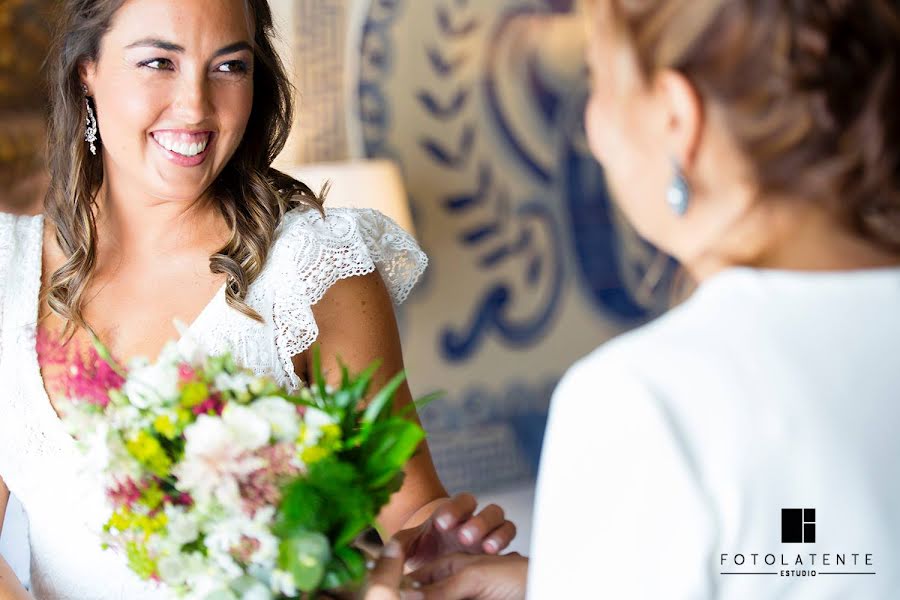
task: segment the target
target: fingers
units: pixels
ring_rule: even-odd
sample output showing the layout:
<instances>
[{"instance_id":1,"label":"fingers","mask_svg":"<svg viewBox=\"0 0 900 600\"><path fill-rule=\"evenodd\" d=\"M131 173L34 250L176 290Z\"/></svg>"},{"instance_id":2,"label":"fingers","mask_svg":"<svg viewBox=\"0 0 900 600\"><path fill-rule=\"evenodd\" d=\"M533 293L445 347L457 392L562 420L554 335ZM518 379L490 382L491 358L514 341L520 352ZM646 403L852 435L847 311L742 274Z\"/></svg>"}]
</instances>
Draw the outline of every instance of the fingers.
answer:
<instances>
[{"instance_id":1,"label":"fingers","mask_svg":"<svg viewBox=\"0 0 900 600\"><path fill-rule=\"evenodd\" d=\"M392 539L385 547L373 570L369 573L367 590L364 596L364 600L397 600L401 598L399 589L403 576L404 557L400 543Z\"/></svg>"},{"instance_id":2,"label":"fingers","mask_svg":"<svg viewBox=\"0 0 900 600\"><path fill-rule=\"evenodd\" d=\"M516 525L509 521L506 521L498 528L494 530L482 544L483 551L488 554L496 554L508 547L515 537L517 533Z\"/></svg>"},{"instance_id":3,"label":"fingers","mask_svg":"<svg viewBox=\"0 0 900 600\"><path fill-rule=\"evenodd\" d=\"M440 531L448 531L469 519L475 511L477 507L477 500L471 494L463 493L455 496L451 499L440 506L433 515L435 524Z\"/></svg>"},{"instance_id":4,"label":"fingers","mask_svg":"<svg viewBox=\"0 0 900 600\"><path fill-rule=\"evenodd\" d=\"M506 523L504 511L497 505L491 504L484 509L476 516L471 519L463 525L459 532L459 538L460 542L469 547L481 544L490 535Z\"/></svg>"},{"instance_id":5,"label":"fingers","mask_svg":"<svg viewBox=\"0 0 900 600\"><path fill-rule=\"evenodd\" d=\"M466 567L479 561L481 557L477 555L458 553L441 557L428 563L418 570L411 573L407 576L411 579L422 584L431 584L440 581L457 574L464 570Z\"/></svg>"}]
</instances>

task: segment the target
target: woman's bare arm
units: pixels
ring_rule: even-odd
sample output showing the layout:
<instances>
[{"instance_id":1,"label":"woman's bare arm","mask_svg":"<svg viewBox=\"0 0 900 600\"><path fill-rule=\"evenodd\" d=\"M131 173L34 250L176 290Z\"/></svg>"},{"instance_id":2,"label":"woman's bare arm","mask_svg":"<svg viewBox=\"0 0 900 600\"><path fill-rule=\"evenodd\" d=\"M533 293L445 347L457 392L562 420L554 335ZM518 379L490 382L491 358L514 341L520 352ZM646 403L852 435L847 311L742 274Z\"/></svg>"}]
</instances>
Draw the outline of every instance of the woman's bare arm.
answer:
<instances>
[{"instance_id":1,"label":"woman's bare arm","mask_svg":"<svg viewBox=\"0 0 900 600\"><path fill-rule=\"evenodd\" d=\"M380 389L391 378L404 369L399 336L390 296L380 275L375 272L368 275L350 278L334 284L313 310L320 331L318 341L326 379L334 385L340 382L339 359L353 372L361 372L378 358L383 362L373 381L372 390ZM379 517L380 525L388 536L424 521L447 494L437 475L427 445L423 443L418 453L407 465L406 478L402 487ZM295 358L295 368L301 377L311 371L311 356L307 353ZM401 406L411 402L411 392L405 383L397 393L397 405Z\"/></svg>"}]
</instances>

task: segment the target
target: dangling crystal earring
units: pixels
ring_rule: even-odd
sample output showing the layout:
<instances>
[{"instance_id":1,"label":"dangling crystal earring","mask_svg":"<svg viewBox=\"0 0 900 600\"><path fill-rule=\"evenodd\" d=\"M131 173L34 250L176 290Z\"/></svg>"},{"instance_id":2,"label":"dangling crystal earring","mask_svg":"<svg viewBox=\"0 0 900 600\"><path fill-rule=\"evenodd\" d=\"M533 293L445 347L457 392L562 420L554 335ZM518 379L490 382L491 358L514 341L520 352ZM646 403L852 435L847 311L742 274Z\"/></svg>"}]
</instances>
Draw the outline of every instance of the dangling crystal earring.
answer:
<instances>
[{"instance_id":1,"label":"dangling crystal earring","mask_svg":"<svg viewBox=\"0 0 900 600\"><path fill-rule=\"evenodd\" d=\"M690 203L690 189L682 169L676 160L672 159L673 173L673 177L667 191L666 198L671 210L679 217L684 215L687 211Z\"/></svg>"},{"instance_id":2,"label":"dangling crystal earring","mask_svg":"<svg viewBox=\"0 0 900 600\"><path fill-rule=\"evenodd\" d=\"M92 155L96 156L97 152L95 142L97 141L98 125L96 118L91 106L86 85L82 85L85 96L85 102L87 110L85 138L85 141L90 144L90 150Z\"/></svg>"}]
</instances>

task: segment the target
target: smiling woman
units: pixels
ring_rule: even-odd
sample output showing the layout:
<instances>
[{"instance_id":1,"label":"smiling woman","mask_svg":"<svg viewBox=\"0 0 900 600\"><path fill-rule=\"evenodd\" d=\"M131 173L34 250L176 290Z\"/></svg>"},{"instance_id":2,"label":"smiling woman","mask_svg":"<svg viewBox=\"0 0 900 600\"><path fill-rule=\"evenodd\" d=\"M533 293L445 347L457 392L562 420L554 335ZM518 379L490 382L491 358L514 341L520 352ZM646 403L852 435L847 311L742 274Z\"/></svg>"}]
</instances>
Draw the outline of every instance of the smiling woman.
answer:
<instances>
[{"instance_id":1,"label":"smiling woman","mask_svg":"<svg viewBox=\"0 0 900 600\"><path fill-rule=\"evenodd\" d=\"M98 338L122 364L137 356L155 358L168 342L199 346L209 354L231 353L238 364L295 392L311 371L311 345L319 345L328 384L340 380L339 356L350 371L361 371L376 359L383 361L371 387L377 390L404 367L392 302L404 301L428 262L414 241L394 223L372 210L323 209L321 198L302 183L270 167L286 140L292 109L290 87L271 41L272 17L266 0L65 0L59 34L51 56L50 188L44 216L0 218L0 381L13 383L0 400L0 478L24 505L30 521L33 590L39 598L159 598L166 593L135 577L122 557L102 549L103 489L84 475L87 464L58 418L74 391L68 386L73 369L90 368L91 338ZM516 533L496 505L476 515L476 499L464 494L449 501L424 445L406 467L404 484L379 517L381 533L400 537L411 560L424 560L449 551L500 552ZM22 589L3 576L0 560L0 598ZM241 557L238 546L223 551L223 570ZM411 402L405 384L396 395L399 404ZM207 583L223 582L226 577L205 573ZM178 331L173 322L191 323Z\"/></svg>"},{"instance_id":2,"label":"smiling woman","mask_svg":"<svg viewBox=\"0 0 900 600\"><path fill-rule=\"evenodd\" d=\"M62 28L51 76L54 94L50 157L53 186L47 200L47 213L60 233L60 245L69 259L53 277L49 292L51 306L74 325L85 326L80 304L96 250L96 198L103 182L114 197L185 202L215 196L217 211L227 226L229 242L213 259L211 272L229 276L226 297L231 305L253 316L242 299L262 267L277 224L291 205L319 206L320 201L307 186L269 167L287 139L293 109L288 80L270 41L273 27L271 13L265 0L187 3L182 7L146 0L71 1L70 21ZM91 157L83 144L73 144L94 111L101 144L107 149L100 158ZM253 103L254 93L267 101Z\"/></svg>"}]
</instances>

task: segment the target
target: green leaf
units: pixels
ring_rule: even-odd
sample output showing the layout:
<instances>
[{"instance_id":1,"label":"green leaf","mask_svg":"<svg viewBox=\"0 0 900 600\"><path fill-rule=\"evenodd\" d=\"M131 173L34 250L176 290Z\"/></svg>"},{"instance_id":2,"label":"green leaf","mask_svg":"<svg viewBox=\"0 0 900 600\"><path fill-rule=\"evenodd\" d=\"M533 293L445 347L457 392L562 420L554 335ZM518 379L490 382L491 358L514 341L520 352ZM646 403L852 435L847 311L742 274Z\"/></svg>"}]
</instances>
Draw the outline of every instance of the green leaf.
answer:
<instances>
[{"instance_id":1,"label":"green leaf","mask_svg":"<svg viewBox=\"0 0 900 600\"><path fill-rule=\"evenodd\" d=\"M320 585L325 574L326 566L331 559L331 553L329 541L323 534L312 532L301 532L281 542L279 549L279 567L293 575L295 583L298 589L305 592L315 591Z\"/></svg>"},{"instance_id":2,"label":"green leaf","mask_svg":"<svg viewBox=\"0 0 900 600\"><path fill-rule=\"evenodd\" d=\"M363 399L368 392L372 379L382 364L381 360L376 360L371 364L361 373L354 380L351 385L351 390L357 403Z\"/></svg>"},{"instance_id":3,"label":"green leaf","mask_svg":"<svg viewBox=\"0 0 900 600\"><path fill-rule=\"evenodd\" d=\"M366 561L362 554L357 550L352 548L345 547L336 550L335 557L341 561L350 573L354 581L361 582L367 572L366 565Z\"/></svg>"},{"instance_id":4,"label":"green leaf","mask_svg":"<svg viewBox=\"0 0 900 600\"><path fill-rule=\"evenodd\" d=\"M348 546L363 532L374 523L377 511L367 511L369 512L349 515L349 519L345 522L335 538L334 544L335 548L340 548Z\"/></svg>"},{"instance_id":5,"label":"green leaf","mask_svg":"<svg viewBox=\"0 0 900 600\"><path fill-rule=\"evenodd\" d=\"M375 424L369 438L361 449L361 453L364 458L364 472L371 486L375 485L372 480L380 481L391 478L392 474L402 470L405 465L414 454L425 435L421 427L412 422L396 417Z\"/></svg>"},{"instance_id":6,"label":"green leaf","mask_svg":"<svg viewBox=\"0 0 900 600\"><path fill-rule=\"evenodd\" d=\"M365 564L365 560L357 550L349 548L343 548L342 550L336 551L329 564L321 588L327 590L336 590L349 591L348 588L357 588L361 586L367 573Z\"/></svg>"},{"instance_id":7,"label":"green leaf","mask_svg":"<svg viewBox=\"0 0 900 600\"><path fill-rule=\"evenodd\" d=\"M324 399L327 395L326 384L322 368L320 348L318 344L313 347L312 354L312 371L313 378L319 392L320 398Z\"/></svg>"},{"instance_id":8,"label":"green leaf","mask_svg":"<svg viewBox=\"0 0 900 600\"><path fill-rule=\"evenodd\" d=\"M378 420L385 408L389 406L401 385L406 381L406 371L401 371L390 380L375 396L369 404L366 409L362 419L362 423L373 423Z\"/></svg>"},{"instance_id":9,"label":"green leaf","mask_svg":"<svg viewBox=\"0 0 900 600\"><path fill-rule=\"evenodd\" d=\"M348 389L350 386L350 378L349 371L345 363L339 360L339 363L341 371L341 389Z\"/></svg>"},{"instance_id":10,"label":"green leaf","mask_svg":"<svg viewBox=\"0 0 900 600\"><path fill-rule=\"evenodd\" d=\"M277 519L272 529L280 538L288 537L299 530L324 531L331 525L326 510L327 503L320 493L305 479L297 479L289 484L284 488L281 502L279 506Z\"/></svg>"},{"instance_id":11,"label":"green leaf","mask_svg":"<svg viewBox=\"0 0 900 600\"><path fill-rule=\"evenodd\" d=\"M379 507L375 505L372 494L368 490L361 474L352 464L340 461L333 457L329 457L313 464L310 468L307 478L309 485L314 486L318 494L327 501L317 515L328 525L318 530L329 533L337 546L346 545L353 541L357 535L375 520Z\"/></svg>"},{"instance_id":12,"label":"green leaf","mask_svg":"<svg viewBox=\"0 0 900 600\"><path fill-rule=\"evenodd\" d=\"M352 580L352 576L349 570L342 562L334 559L330 563L320 587L324 590L335 590L343 588Z\"/></svg>"},{"instance_id":13,"label":"green leaf","mask_svg":"<svg viewBox=\"0 0 900 600\"><path fill-rule=\"evenodd\" d=\"M447 392L441 391L436 391L421 398L408 405L398 412L396 416L405 416L414 411L418 412L436 400L445 396Z\"/></svg>"},{"instance_id":14,"label":"green leaf","mask_svg":"<svg viewBox=\"0 0 900 600\"><path fill-rule=\"evenodd\" d=\"M127 379L127 371L114 360L109 350L96 335L91 334L91 341L94 348L100 358L109 365L112 370L120 376Z\"/></svg>"}]
</instances>

